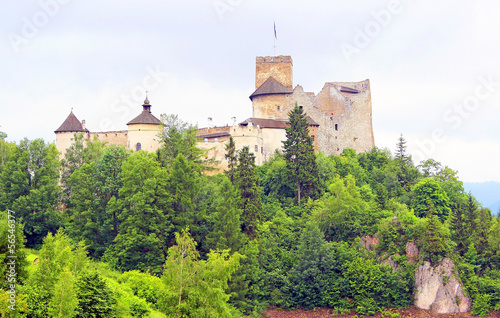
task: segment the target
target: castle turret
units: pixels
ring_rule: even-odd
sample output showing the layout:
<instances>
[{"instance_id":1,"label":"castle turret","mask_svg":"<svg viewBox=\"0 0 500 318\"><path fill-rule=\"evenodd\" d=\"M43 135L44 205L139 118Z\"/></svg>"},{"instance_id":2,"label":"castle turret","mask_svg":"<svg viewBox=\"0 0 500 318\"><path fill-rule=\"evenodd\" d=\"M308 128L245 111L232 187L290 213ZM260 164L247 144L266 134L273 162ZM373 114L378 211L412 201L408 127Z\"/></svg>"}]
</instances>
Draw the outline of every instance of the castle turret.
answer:
<instances>
[{"instance_id":1,"label":"castle turret","mask_svg":"<svg viewBox=\"0 0 500 318\"><path fill-rule=\"evenodd\" d=\"M283 112L287 101L286 97L293 92L292 86L293 84L293 77L292 73L293 69L292 58L289 56L276 56L268 57L256 57L256 89L249 98L252 100L254 118L266 118L275 119L286 118L287 114Z\"/></svg>"},{"instance_id":2,"label":"castle turret","mask_svg":"<svg viewBox=\"0 0 500 318\"><path fill-rule=\"evenodd\" d=\"M161 130L161 121L151 113L151 106L147 96L143 105L143 111L136 117L127 123L128 127L128 138L127 147L136 151L140 150L155 151L159 148L160 142L159 133Z\"/></svg>"},{"instance_id":3,"label":"castle turret","mask_svg":"<svg viewBox=\"0 0 500 318\"><path fill-rule=\"evenodd\" d=\"M56 137L56 147L60 154L60 158L63 158L65 154L67 149L73 144L74 140L74 133L84 133L87 139L89 131L82 124L71 111L70 113L61 126L55 131Z\"/></svg>"}]
</instances>

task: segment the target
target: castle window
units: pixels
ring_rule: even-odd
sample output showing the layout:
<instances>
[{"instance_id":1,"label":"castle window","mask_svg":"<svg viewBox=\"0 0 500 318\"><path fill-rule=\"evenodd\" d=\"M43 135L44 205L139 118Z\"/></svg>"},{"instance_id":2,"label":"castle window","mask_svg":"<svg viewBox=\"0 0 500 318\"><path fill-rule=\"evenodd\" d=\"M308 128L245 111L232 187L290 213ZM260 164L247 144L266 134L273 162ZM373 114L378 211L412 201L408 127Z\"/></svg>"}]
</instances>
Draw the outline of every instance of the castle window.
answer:
<instances>
[{"instance_id":1,"label":"castle window","mask_svg":"<svg viewBox=\"0 0 500 318\"><path fill-rule=\"evenodd\" d=\"M140 151L141 149L141 143L137 143L136 146L136 151Z\"/></svg>"},{"instance_id":2,"label":"castle window","mask_svg":"<svg viewBox=\"0 0 500 318\"><path fill-rule=\"evenodd\" d=\"M313 135L311 135L312 139L313 142L315 140L315 136Z\"/></svg>"},{"instance_id":3,"label":"castle window","mask_svg":"<svg viewBox=\"0 0 500 318\"><path fill-rule=\"evenodd\" d=\"M338 131L338 124L335 124L335 130Z\"/></svg>"},{"instance_id":4,"label":"castle window","mask_svg":"<svg viewBox=\"0 0 500 318\"><path fill-rule=\"evenodd\" d=\"M258 145L255 145L255 153L258 153Z\"/></svg>"},{"instance_id":5,"label":"castle window","mask_svg":"<svg viewBox=\"0 0 500 318\"><path fill-rule=\"evenodd\" d=\"M261 147L261 153L263 153L263 147Z\"/></svg>"},{"instance_id":6,"label":"castle window","mask_svg":"<svg viewBox=\"0 0 500 318\"><path fill-rule=\"evenodd\" d=\"M208 143L208 138L204 138L204 142L207 143Z\"/></svg>"},{"instance_id":7,"label":"castle window","mask_svg":"<svg viewBox=\"0 0 500 318\"><path fill-rule=\"evenodd\" d=\"M280 111L281 109L281 107L279 106L277 106L277 110Z\"/></svg>"},{"instance_id":8,"label":"castle window","mask_svg":"<svg viewBox=\"0 0 500 318\"><path fill-rule=\"evenodd\" d=\"M299 109L303 109L303 106L299 106Z\"/></svg>"}]
</instances>

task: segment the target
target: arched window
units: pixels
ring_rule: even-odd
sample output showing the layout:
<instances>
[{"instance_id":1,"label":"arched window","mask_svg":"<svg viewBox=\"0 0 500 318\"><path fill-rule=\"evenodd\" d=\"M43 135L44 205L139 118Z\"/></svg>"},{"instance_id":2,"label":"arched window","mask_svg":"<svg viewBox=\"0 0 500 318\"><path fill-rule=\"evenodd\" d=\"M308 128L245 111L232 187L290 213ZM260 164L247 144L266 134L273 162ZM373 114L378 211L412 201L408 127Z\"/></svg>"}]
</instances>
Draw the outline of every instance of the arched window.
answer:
<instances>
[{"instance_id":1,"label":"arched window","mask_svg":"<svg viewBox=\"0 0 500 318\"><path fill-rule=\"evenodd\" d=\"M141 143L137 143L136 146L136 151L142 150L141 149Z\"/></svg>"}]
</instances>

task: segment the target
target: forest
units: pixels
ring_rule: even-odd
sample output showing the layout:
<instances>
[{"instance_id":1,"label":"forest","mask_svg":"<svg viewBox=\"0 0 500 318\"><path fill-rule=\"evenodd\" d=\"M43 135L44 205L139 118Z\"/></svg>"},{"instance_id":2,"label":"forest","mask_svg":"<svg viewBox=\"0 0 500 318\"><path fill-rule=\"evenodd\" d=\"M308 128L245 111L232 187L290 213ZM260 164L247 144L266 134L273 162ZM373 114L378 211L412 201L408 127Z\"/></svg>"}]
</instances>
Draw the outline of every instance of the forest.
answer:
<instances>
[{"instance_id":1,"label":"forest","mask_svg":"<svg viewBox=\"0 0 500 318\"><path fill-rule=\"evenodd\" d=\"M104 144L96 140L88 141L79 133L61 161L54 145L41 139L7 142L5 132L0 135L0 313L3 317L259 317L270 305L287 310L293 309L334 308L340 314L372 315L387 308L404 308L413 304L415 291L415 269L426 260L434 266L444 258L453 260L459 277L472 301L472 315L484 316L493 310L500 310L500 223L496 212L482 207L472 194L465 192L455 170L431 159L415 164L407 151L403 134L396 142L393 150L375 148L363 154L346 148L340 156L315 154L304 111L297 106L290 113L283 149L261 166L255 166L254 155L247 146L237 151L232 139L226 146L227 170L220 173L213 169L217 164L196 146L196 128L172 115L164 126L161 148L155 153L127 151L124 147ZM407 256L404 250L410 241L418 248L418 259ZM374 248L366 248L366 239L377 240Z\"/></svg>"}]
</instances>

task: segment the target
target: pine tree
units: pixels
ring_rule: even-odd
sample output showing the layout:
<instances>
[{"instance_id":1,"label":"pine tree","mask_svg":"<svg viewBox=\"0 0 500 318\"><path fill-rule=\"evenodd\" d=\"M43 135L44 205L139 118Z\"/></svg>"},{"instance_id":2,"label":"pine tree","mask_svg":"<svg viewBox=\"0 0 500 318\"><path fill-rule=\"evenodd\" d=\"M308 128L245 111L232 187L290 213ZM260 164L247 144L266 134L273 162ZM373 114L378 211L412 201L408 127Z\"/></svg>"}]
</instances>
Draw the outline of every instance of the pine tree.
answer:
<instances>
[{"instance_id":1,"label":"pine tree","mask_svg":"<svg viewBox=\"0 0 500 318\"><path fill-rule=\"evenodd\" d=\"M97 272L90 272L90 273L83 275L77 283L77 295L78 299L77 316L78 318L95 317L115 317L116 300L111 289L107 285L106 283Z\"/></svg>"},{"instance_id":2,"label":"pine tree","mask_svg":"<svg viewBox=\"0 0 500 318\"><path fill-rule=\"evenodd\" d=\"M409 157L406 152L407 147L406 145L406 141L403 136L402 134L401 134L398 140L397 147L396 145L395 159L399 161L401 167L402 167L408 163L409 159Z\"/></svg>"},{"instance_id":3,"label":"pine tree","mask_svg":"<svg viewBox=\"0 0 500 318\"><path fill-rule=\"evenodd\" d=\"M222 181L218 190L216 202L216 211L212 214L213 229L207 236L207 240L212 249L217 249L219 250L230 249L232 253L237 251L243 246L245 237L241 232L241 221L240 219L242 211L239 207L239 202L240 198L238 192L227 178L225 177Z\"/></svg>"},{"instance_id":4,"label":"pine tree","mask_svg":"<svg viewBox=\"0 0 500 318\"><path fill-rule=\"evenodd\" d=\"M461 201L456 203L455 207L451 209L451 213L449 217L449 221L451 233L451 237L453 241L457 244L456 249L462 256L465 251L466 247L465 243L467 239L466 232L466 228L467 226L465 218L463 205Z\"/></svg>"},{"instance_id":5,"label":"pine tree","mask_svg":"<svg viewBox=\"0 0 500 318\"><path fill-rule=\"evenodd\" d=\"M225 158L228 162L228 170L224 172L228 175L228 176L232 184L233 183L234 185L234 177L237 165L237 155L234 140L232 136L230 136L229 141L229 143L225 145L226 155L225 153Z\"/></svg>"},{"instance_id":6,"label":"pine tree","mask_svg":"<svg viewBox=\"0 0 500 318\"><path fill-rule=\"evenodd\" d=\"M288 124L289 126L285 128L286 132L286 139L283 143L284 152L287 165L291 178L297 185L297 197L299 205L302 197L316 198L319 191L319 180L312 139L309 133L309 125L305 114L296 102L295 108L289 114Z\"/></svg>"},{"instance_id":7,"label":"pine tree","mask_svg":"<svg viewBox=\"0 0 500 318\"><path fill-rule=\"evenodd\" d=\"M255 158L254 154L249 152L249 147L245 146L238 152L238 164L235 176L236 183L239 189L242 202L242 226L243 232L250 236L254 236L257 228L257 224L261 221L262 206L260 196L260 188L258 184L258 177L255 172Z\"/></svg>"}]
</instances>

